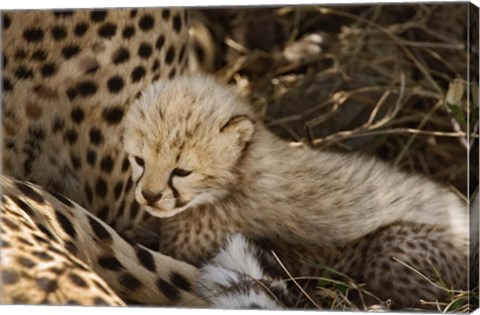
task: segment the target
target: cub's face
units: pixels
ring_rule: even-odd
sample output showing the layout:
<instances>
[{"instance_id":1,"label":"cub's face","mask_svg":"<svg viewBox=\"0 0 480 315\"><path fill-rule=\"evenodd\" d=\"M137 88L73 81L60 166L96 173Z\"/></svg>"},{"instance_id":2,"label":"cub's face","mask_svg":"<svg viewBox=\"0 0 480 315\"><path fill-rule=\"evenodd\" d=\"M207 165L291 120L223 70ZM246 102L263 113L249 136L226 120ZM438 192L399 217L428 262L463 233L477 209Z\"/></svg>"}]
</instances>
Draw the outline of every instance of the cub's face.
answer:
<instances>
[{"instance_id":1,"label":"cub's face","mask_svg":"<svg viewBox=\"0 0 480 315\"><path fill-rule=\"evenodd\" d=\"M254 126L249 108L238 99L229 88L218 83L208 76L193 76L180 78L165 82L159 82L149 87L137 101L132 105L125 118L123 140L125 149L129 156L135 188L135 198L152 215L160 217L170 217L191 207L213 202L225 196L238 179L238 166L253 136Z\"/></svg>"}]
</instances>

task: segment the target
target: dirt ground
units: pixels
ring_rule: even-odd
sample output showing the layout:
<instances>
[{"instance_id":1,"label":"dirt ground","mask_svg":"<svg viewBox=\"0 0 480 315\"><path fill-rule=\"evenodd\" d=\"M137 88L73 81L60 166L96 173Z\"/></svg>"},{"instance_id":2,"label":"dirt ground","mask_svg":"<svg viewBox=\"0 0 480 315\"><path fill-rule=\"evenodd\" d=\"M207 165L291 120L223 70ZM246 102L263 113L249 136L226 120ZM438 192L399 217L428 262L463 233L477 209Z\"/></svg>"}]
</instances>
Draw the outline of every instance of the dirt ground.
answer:
<instances>
[{"instance_id":1,"label":"dirt ground","mask_svg":"<svg viewBox=\"0 0 480 315\"><path fill-rule=\"evenodd\" d=\"M472 104L478 104L478 10L469 9L469 3L350 6L306 6L300 7L213 9L201 10L215 36L217 58L213 61L215 74L234 84L250 99L271 130L290 141L309 145L321 149L344 151L358 151L377 156L407 171L424 174L435 181L445 184L467 201L478 191L479 174L478 161L478 107ZM439 309L447 311L468 311L468 305L463 294L459 300L453 296L451 305L438 305ZM356 309L345 302L335 304L335 309Z\"/></svg>"}]
</instances>

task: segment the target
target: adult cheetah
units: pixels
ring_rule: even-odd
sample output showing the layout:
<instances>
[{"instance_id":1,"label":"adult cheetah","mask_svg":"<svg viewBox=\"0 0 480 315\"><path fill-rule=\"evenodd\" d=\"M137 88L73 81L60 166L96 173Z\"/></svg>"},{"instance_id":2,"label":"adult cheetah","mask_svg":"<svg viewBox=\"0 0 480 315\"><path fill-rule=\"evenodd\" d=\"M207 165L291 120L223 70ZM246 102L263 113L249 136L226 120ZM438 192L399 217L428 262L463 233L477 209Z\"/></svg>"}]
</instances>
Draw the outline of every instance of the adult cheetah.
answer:
<instances>
[{"instance_id":1,"label":"adult cheetah","mask_svg":"<svg viewBox=\"0 0 480 315\"><path fill-rule=\"evenodd\" d=\"M156 231L149 227L156 221L134 200L130 166L120 140L120 124L129 105L146 86L161 78L171 78L188 70L188 11L181 9L135 9L7 12L2 14L3 73L2 118L3 133L2 144L3 171L2 184L2 301L7 303L92 304L126 305L131 304L205 306L211 303L199 296L193 288L199 273L196 267L161 254L141 245L157 241Z\"/></svg>"}]
</instances>

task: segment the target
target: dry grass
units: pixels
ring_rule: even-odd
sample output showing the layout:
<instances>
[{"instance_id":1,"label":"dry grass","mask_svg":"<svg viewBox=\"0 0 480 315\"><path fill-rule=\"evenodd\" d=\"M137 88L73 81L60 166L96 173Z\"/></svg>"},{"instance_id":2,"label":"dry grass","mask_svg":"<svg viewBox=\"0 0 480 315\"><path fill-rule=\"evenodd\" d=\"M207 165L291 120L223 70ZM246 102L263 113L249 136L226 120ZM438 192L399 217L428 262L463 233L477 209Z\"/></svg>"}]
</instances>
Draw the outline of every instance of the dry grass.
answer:
<instances>
[{"instance_id":1,"label":"dry grass","mask_svg":"<svg viewBox=\"0 0 480 315\"><path fill-rule=\"evenodd\" d=\"M348 6L287 7L271 9L275 25L274 48L268 51L255 50L227 35L223 43L231 56L215 72L227 81L236 84L239 90L250 99L269 127L279 135L299 145L342 151L359 151L380 157L403 169L416 173L422 173L434 180L448 186L466 201L469 195L469 185L472 192L478 187L478 108L469 107L470 102L478 104L478 47L478 41L468 42L467 28L472 30L471 38L478 39L478 12L471 12L471 28L468 24L468 4L464 3L443 4ZM342 280L333 280L329 277L311 278L318 283L314 295L307 298L310 302L321 300L331 309L359 310L347 297L351 291L357 291L361 301L365 295L371 295L363 287L344 275L340 275ZM451 292L451 303L424 301L443 312L466 312L470 307L478 305L478 298L468 301L468 292ZM378 309L388 309L388 302L378 300ZM469 151L473 161L468 166L467 159ZM254 30L262 35L262 29ZM364 305L362 310L370 310Z\"/></svg>"}]
</instances>

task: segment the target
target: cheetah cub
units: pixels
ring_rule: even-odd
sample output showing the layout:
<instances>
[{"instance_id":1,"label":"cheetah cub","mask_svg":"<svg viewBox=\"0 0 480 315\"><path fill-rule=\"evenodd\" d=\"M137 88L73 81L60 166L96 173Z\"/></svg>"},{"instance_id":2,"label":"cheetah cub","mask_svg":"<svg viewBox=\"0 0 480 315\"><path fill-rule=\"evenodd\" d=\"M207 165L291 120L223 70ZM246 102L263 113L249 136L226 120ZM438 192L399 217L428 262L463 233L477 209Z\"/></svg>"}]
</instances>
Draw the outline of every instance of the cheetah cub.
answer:
<instances>
[{"instance_id":1,"label":"cheetah cub","mask_svg":"<svg viewBox=\"0 0 480 315\"><path fill-rule=\"evenodd\" d=\"M466 287L468 213L466 205L454 194L445 188L422 177L404 173L374 158L293 147L270 132L254 114L251 108L229 87L206 75L192 75L152 84L132 105L125 117L123 141L131 163L136 199L152 215L161 218L161 250L173 256L199 264L216 252L230 234L240 232L254 240L270 240L288 261L290 244L308 249L336 268L364 282L378 297L392 299L394 308L418 306L421 299L436 300L444 296L446 291L431 283L438 282L450 289ZM294 258L292 268L301 263Z\"/></svg>"}]
</instances>

